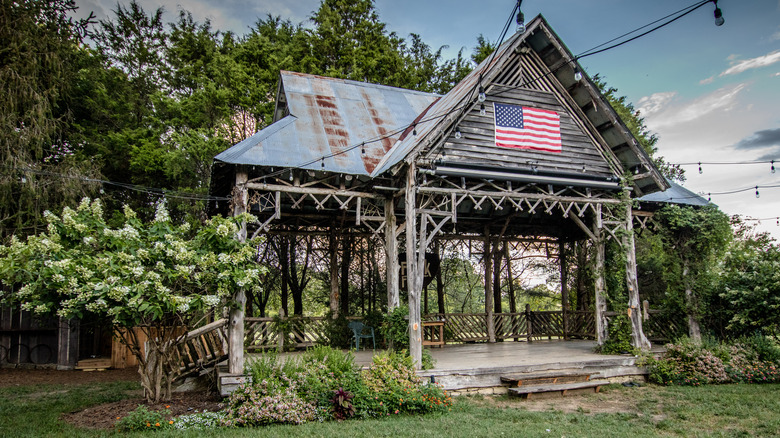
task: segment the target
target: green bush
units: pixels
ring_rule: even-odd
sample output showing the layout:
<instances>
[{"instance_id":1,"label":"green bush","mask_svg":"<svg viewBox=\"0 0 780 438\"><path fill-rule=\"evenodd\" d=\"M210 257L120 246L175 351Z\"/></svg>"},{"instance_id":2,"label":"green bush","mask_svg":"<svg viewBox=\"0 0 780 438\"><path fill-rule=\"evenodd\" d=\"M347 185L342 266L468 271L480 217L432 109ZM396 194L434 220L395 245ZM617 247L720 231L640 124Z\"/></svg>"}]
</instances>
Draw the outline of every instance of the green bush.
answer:
<instances>
[{"instance_id":1,"label":"green bush","mask_svg":"<svg viewBox=\"0 0 780 438\"><path fill-rule=\"evenodd\" d=\"M128 415L118 420L115 424L116 429L120 432L146 430L156 430L169 428L174 421L169 420L170 415L170 411L166 409L162 411L151 411L144 405L139 405L136 409L128 413Z\"/></svg>"},{"instance_id":2,"label":"green bush","mask_svg":"<svg viewBox=\"0 0 780 438\"><path fill-rule=\"evenodd\" d=\"M600 349L601 354L621 354L628 353L635 354L636 350L632 344L631 332L632 332L631 322L627 316L621 314L611 319L608 328L608 337Z\"/></svg>"},{"instance_id":3,"label":"green bush","mask_svg":"<svg viewBox=\"0 0 780 438\"><path fill-rule=\"evenodd\" d=\"M332 318L332 313L329 312L325 319L326 323L325 324L324 331L326 339L322 344L335 348L347 349L351 347L352 333L348 326L349 322L344 315L339 314L337 318Z\"/></svg>"},{"instance_id":4,"label":"green bush","mask_svg":"<svg viewBox=\"0 0 780 438\"><path fill-rule=\"evenodd\" d=\"M386 315L381 327L381 331L384 338L388 344L388 347L396 351L408 350L409 346L409 338L408 325L409 311L408 307L404 305L394 309Z\"/></svg>"}]
</instances>

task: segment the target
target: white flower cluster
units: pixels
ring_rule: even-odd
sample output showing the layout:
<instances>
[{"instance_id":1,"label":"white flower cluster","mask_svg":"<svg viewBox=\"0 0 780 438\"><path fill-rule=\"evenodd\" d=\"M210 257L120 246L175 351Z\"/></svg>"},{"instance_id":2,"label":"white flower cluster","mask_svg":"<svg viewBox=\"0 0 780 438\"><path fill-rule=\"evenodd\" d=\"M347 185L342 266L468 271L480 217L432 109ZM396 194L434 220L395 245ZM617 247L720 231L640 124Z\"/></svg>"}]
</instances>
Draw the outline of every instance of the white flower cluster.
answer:
<instances>
[{"instance_id":1,"label":"white flower cluster","mask_svg":"<svg viewBox=\"0 0 780 438\"><path fill-rule=\"evenodd\" d=\"M210 308L214 308L215 307L219 304L220 300L219 296L213 295L204 295L203 297L202 295L202 300L205 306Z\"/></svg>"},{"instance_id":2,"label":"white flower cluster","mask_svg":"<svg viewBox=\"0 0 780 438\"><path fill-rule=\"evenodd\" d=\"M160 202L156 207L154 222L170 222L170 217L168 211L163 202Z\"/></svg>"}]
</instances>

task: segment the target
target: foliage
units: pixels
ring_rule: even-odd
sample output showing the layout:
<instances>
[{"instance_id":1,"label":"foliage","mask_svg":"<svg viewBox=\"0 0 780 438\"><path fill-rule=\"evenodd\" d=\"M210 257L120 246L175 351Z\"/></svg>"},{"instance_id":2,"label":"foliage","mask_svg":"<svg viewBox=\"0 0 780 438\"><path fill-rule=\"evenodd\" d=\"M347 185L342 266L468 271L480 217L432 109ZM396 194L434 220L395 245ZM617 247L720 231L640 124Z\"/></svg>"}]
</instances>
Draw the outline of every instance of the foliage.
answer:
<instances>
[{"instance_id":1,"label":"foliage","mask_svg":"<svg viewBox=\"0 0 780 438\"><path fill-rule=\"evenodd\" d=\"M0 231L0 239L13 234L23 235L36 232L43 227L43 210L61 207L97 190L96 185L84 179L99 177L93 163L77 155L84 143L67 137L66 129L72 118L65 103L74 92L73 84L78 72L79 46L87 32L89 19L74 20L71 15L76 8L74 0L52 0L4 1L0 10L0 128ZM69 177L52 183L49 173L65 173Z\"/></svg>"},{"instance_id":2,"label":"foliage","mask_svg":"<svg viewBox=\"0 0 780 438\"><path fill-rule=\"evenodd\" d=\"M287 376L282 373L277 378L264 380L240 385L229 397L226 404L224 426L256 426L274 424L299 424L313 420L316 416L316 409L313 404L304 400L298 392L299 382L295 379Z\"/></svg>"},{"instance_id":3,"label":"foliage","mask_svg":"<svg viewBox=\"0 0 780 438\"><path fill-rule=\"evenodd\" d=\"M608 326L608 336L601 348L599 353L606 354L615 354L634 353L636 349L632 346L632 328L630 319L625 314L620 314L611 319Z\"/></svg>"},{"instance_id":4,"label":"foliage","mask_svg":"<svg viewBox=\"0 0 780 438\"><path fill-rule=\"evenodd\" d=\"M225 219L216 216L197 230L192 230L188 224L178 225L172 222L164 205L158 204L155 220L144 224L130 208L125 208L119 227L110 227L104 219L101 201L85 198L75 210L65 207L60 216L47 212L48 231L23 241L13 238L8 246L0 246L0 281L5 286L0 297L8 304L21 304L21 308L42 315L55 313L64 318L92 316L110 322L117 336L125 342L139 361L139 370L148 399L158 401L164 394L169 397L171 373L178 368L171 363L175 340L204 314L230 302L235 290L258 288L260 266L253 267L254 251L250 245L238 242L235 238L241 220L253 220L249 215ZM135 327L144 332L147 339L141 340ZM144 340L148 348L142 350Z\"/></svg>"},{"instance_id":5,"label":"foliage","mask_svg":"<svg viewBox=\"0 0 780 438\"><path fill-rule=\"evenodd\" d=\"M136 409L128 413L128 415L118 420L115 425L117 430L123 432L149 430L160 430L169 428L175 423L170 418L170 411L166 410L160 411L151 411L144 405L139 405Z\"/></svg>"},{"instance_id":6,"label":"foliage","mask_svg":"<svg viewBox=\"0 0 780 438\"><path fill-rule=\"evenodd\" d=\"M352 417L355 413L355 408L352 401L355 395L348 391L346 391L341 387L334 391L334 395L330 400L333 415L336 420L341 421Z\"/></svg>"},{"instance_id":7,"label":"foliage","mask_svg":"<svg viewBox=\"0 0 780 438\"><path fill-rule=\"evenodd\" d=\"M329 312L326 317L324 330L327 341L327 345L336 348L342 348L347 349L352 347L352 333L348 326L349 322L344 314L340 314L334 319L331 312Z\"/></svg>"},{"instance_id":8,"label":"foliage","mask_svg":"<svg viewBox=\"0 0 780 438\"><path fill-rule=\"evenodd\" d=\"M409 310L407 305L401 305L388 312L382 325L380 330L383 337L389 345L388 346L396 351L408 350L409 346L409 334L408 336L409 323L408 319L409 315Z\"/></svg>"},{"instance_id":9,"label":"foliage","mask_svg":"<svg viewBox=\"0 0 780 438\"><path fill-rule=\"evenodd\" d=\"M172 425L175 430L202 430L215 429L221 427L225 420L225 415L224 411L214 412L204 412L182 415L174 418Z\"/></svg>"},{"instance_id":10,"label":"foliage","mask_svg":"<svg viewBox=\"0 0 780 438\"><path fill-rule=\"evenodd\" d=\"M662 359L650 360L648 364L649 378L652 382L667 385L691 385L696 386L710 383L765 383L780 382L780 348L774 339L758 336L744 338L729 344L710 343L710 345L692 342L686 337L673 344L668 344L666 354Z\"/></svg>"},{"instance_id":11,"label":"foliage","mask_svg":"<svg viewBox=\"0 0 780 438\"><path fill-rule=\"evenodd\" d=\"M733 337L749 335L757 331L765 331L769 333L778 333L780 326L780 249L767 234L750 235L743 229L730 247L725 259L723 273L720 284L720 296L723 300L723 310L727 333Z\"/></svg>"}]
</instances>

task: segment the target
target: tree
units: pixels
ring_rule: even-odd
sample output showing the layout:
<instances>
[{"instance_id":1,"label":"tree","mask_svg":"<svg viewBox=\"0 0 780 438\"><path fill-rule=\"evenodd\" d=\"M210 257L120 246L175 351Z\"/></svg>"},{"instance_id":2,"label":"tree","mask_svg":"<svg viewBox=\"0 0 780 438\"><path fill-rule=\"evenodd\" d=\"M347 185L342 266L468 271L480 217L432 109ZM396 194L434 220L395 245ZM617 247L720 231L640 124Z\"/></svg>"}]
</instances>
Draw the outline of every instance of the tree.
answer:
<instances>
[{"instance_id":1,"label":"tree","mask_svg":"<svg viewBox=\"0 0 780 438\"><path fill-rule=\"evenodd\" d=\"M700 320L706 310L707 296L713 293L714 282L718 261L723 255L732 236L732 232L728 217L714 206L707 206L696 208L687 206L667 205L654 216L661 225L659 233L662 237L668 257L665 269L668 296L684 304L684 311L688 318L689 336L698 343L701 339Z\"/></svg>"},{"instance_id":2,"label":"tree","mask_svg":"<svg viewBox=\"0 0 780 438\"><path fill-rule=\"evenodd\" d=\"M259 279L264 269L253 263L255 251L252 245L239 242L235 237L241 220L254 220L249 214L226 219L215 217L197 230L171 222L163 203L158 204L154 220L144 224L129 207L125 207L120 227L111 227L104 221L102 202L85 198L75 211L65 206L60 217L47 212L48 230L25 241L13 238L8 246L0 246L0 281L3 286L0 301L43 315L52 314L67 318L82 318L88 315L110 322L116 335L128 346L139 362L139 372L147 399L155 402L170 397L170 385L178 365L173 363L176 342L182 339L190 328L208 313L230 304L235 290L260 288ZM137 334L139 330L147 336L145 349Z\"/></svg>"},{"instance_id":3,"label":"tree","mask_svg":"<svg viewBox=\"0 0 780 438\"><path fill-rule=\"evenodd\" d=\"M59 206L75 201L96 188L84 178L98 176L93 165L88 161L78 160L77 152L83 145L64 136L64 128L70 120L70 113L61 105L72 91L71 83L76 72L73 60L79 56L80 48L90 20L74 20L67 16L76 8L73 0L23 1L2 0L0 11L0 110L0 235L35 233L43 224L42 213L49 206Z\"/></svg>"},{"instance_id":4,"label":"tree","mask_svg":"<svg viewBox=\"0 0 780 438\"><path fill-rule=\"evenodd\" d=\"M780 250L774 240L766 233L754 234L742 225L737 232L737 236L730 246L724 262L724 267L719 286L719 297L723 299L721 313L726 315L727 333L732 337L751 335L758 331L766 331L775 336L780 328Z\"/></svg>"}]
</instances>

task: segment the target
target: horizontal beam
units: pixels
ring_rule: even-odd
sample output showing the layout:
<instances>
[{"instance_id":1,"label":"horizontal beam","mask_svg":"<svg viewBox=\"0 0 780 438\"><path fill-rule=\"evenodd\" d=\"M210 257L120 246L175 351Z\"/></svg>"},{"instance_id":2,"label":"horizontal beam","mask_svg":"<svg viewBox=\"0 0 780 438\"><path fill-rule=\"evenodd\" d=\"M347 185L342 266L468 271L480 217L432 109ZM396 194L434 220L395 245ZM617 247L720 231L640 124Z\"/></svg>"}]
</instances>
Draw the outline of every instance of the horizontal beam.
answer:
<instances>
[{"instance_id":1,"label":"horizontal beam","mask_svg":"<svg viewBox=\"0 0 780 438\"><path fill-rule=\"evenodd\" d=\"M253 190L264 191L302 194L323 195L342 196L375 199L384 199L384 196L379 194L346 190L327 188L301 187L262 183L247 183L246 187Z\"/></svg>"},{"instance_id":2,"label":"horizontal beam","mask_svg":"<svg viewBox=\"0 0 780 438\"><path fill-rule=\"evenodd\" d=\"M610 198L597 198L581 197L563 196L544 194L507 191L492 191L470 190L439 187L418 187L417 192L423 194L432 194L449 195L453 194L460 195L469 195L483 197L500 197L519 199L526 199L543 200L565 202L603 204L611 204L615 205L620 204L621 200Z\"/></svg>"}]
</instances>

